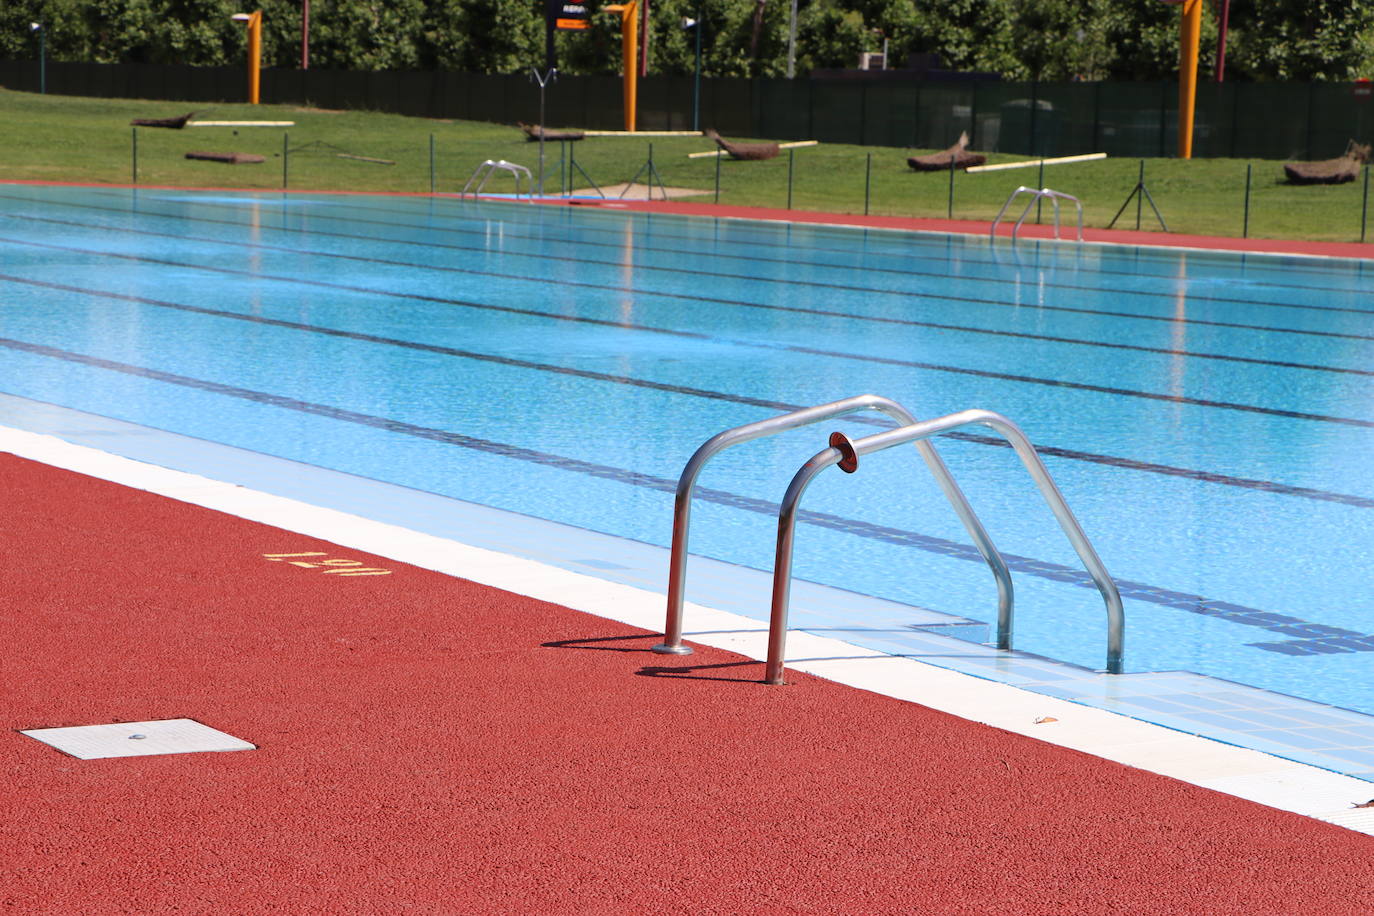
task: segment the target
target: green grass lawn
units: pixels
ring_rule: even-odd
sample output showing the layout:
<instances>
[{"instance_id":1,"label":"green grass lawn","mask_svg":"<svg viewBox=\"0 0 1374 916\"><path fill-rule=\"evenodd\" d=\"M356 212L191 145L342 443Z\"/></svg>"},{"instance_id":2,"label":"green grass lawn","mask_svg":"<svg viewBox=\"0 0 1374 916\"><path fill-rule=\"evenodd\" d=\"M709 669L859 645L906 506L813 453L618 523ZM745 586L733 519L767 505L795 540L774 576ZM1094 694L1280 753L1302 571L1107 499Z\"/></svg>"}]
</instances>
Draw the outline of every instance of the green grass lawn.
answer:
<instances>
[{"instance_id":1,"label":"green grass lawn","mask_svg":"<svg viewBox=\"0 0 1374 916\"><path fill-rule=\"evenodd\" d=\"M131 118L170 117L195 109L202 120L294 120L291 128L140 128L137 133L139 184L274 189L283 187L283 143L289 147L287 183L293 189L428 192L431 188L430 149L433 138L436 190L455 193L483 159L506 159L538 170L538 148L513 127L486 123L423 119L371 112L337 112L288 106L262 106L95 99L0 91L0 120L8 127L0 144L0 164L4 178L127 184L133 179ZM1253 166L1249 234L1254 237L1349 241L1361 238L1364 183L1300 187L1284 184L1281 161L1218 159L1146 159L1146 185L1174 232L1239 236L1243 230L1246 167ZM825 143L763 162L720 162L720 203L785 208L789 197L789 157L792 171L791 205L798 209L861 214L872 214L909 217L945 217L950 209L950 179L948 173L916 173L906 165L906 156L922 151ZM714 199L716 160L688 158L687 153L710 149L710 143L699 137L595 138L571 144L578 164L601 186L628 181L647 163L651 147L657 171L667 186L700 189L706 202ZM1084 200L1086 225L1105 227L1135 186L1140 160L1109 159L1044 167L1043 184ZM1016 186L1038 184L1039 168L954 176L953 217L990 220ZM267 163L230 165L184 159L191 150L256 153ZM546 188L558 187L559 144L546 145ZM336 152L396 161L393 166L337 157ZM512 191L511 180L501 175L487 185L490 191ZM1116 226L1135 227L1134 202ZM1141 228L1159 228L1147 204ZM1022 157L992 155L989 162L1014 161ZM1063 217L1070 226L1074 218L1070 207Z\"/></svg>"}]
</instances>

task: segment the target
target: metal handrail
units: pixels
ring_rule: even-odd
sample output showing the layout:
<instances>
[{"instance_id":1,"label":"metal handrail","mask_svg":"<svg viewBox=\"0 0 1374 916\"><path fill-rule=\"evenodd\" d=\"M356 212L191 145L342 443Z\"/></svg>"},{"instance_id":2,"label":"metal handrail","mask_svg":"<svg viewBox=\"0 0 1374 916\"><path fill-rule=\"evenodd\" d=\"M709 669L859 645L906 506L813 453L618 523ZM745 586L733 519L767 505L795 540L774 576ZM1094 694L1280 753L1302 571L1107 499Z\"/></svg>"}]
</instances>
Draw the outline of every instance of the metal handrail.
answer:
<instances>
[{"instance_id":1,"label":"metal handrail","mask_svg":"<svg viewBox=\"0 0 1374 916\"><path fill-rule=\"evenodd\" d=\"M973 409L871 435L853 442L839 431L830 436L831 446L815 455L799 469L789 486L780 509L765 683L782 685L795 523L800 498L813 478L823 470L837 464L849 474L857 470L860 456L905 443L922 440L969 425L988 426L1008 441L1031 475L1050 508L1105 600L1108 619L1107 673L1121 674L1124 631L1124 612L1117 588L1028 438L1011 420L992 411Z\"/></svg>"},{"instance_id":2,"label":"metal handrail","mask_svg":"<svg viewBox=\"0 0 1374 916\"><path fill-rule=\"evenodd\" d=\"M1028 193L1032 195L1012 229L1011 238L1015 241L1017 233L1032 206L1041 199L1050 199L1054 209L1054 230L1056 239L1060 238L1060 217L1059 200L1073 201L1077 209L1078 230L1077 241L1083 241L1083 208L1080 200L1071 195L1046 188L1038 189L1020 186L1009 196L992 223L990 229L990 236L995 238L997 227L1014 199L1022 193Z\"/></svg>"},{"instance_id":3,"label":"metal handrail","mask_svg":"<svg viewBox=\"0 0 1374 916\"><path fill-rule=\"evenodd\" d=\"M474 196L480 195L490 177L498 170L509 172L514 178L517 199L520 195L520 177L523 173L526 180L526 189L525 194L528 198L532 198L533 181L529 168L504 160L492 160L488 159L481 163L467 181L460 193L460 197L466 197L472 185L481 174L481 180L472 192Z\"/></svg>"},{"instance_id":4,"label":"metal handrail","mask_svg":"<svg viewBox=\"0 0 1374 916\"><path fill-rule=\"evenodd\" d=\"M847 414L869 409L882 411L905 427L918 422L908 410L893 400L877 395L866 394L791 412L724 431L708 440L691 456L681 475L676 489L664 640L651 650L660 654L685 655L692 653L692 648L682 644L683 612L691 500L697 477L710 459L725 448L755 439ZM999 645L1004 635L1009 644L1013 599L1013 588L1009 570L986 530L931 443L918 440L917 447L931 472L995 577L998 595Z\"/></svg>"}]
</instances>

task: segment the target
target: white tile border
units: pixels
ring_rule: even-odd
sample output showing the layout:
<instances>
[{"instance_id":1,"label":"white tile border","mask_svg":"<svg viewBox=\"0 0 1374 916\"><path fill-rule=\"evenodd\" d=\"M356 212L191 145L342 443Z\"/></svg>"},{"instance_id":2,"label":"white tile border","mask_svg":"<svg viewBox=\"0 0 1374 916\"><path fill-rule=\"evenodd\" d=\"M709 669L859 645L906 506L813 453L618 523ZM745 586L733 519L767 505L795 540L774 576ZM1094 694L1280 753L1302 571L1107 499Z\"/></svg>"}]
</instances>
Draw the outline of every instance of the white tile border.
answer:
<instances>
[{"instance_id":1,"label":"white tile border","mask_svg":"<svg viewBox=\"0 0 1374 916\"><path fill-rule=\"evenodd\" d=\"M1374 787L1366 781L1078 704L795 630L788 635L788 667L844 684L916 703L968 719L1274 807L1330 822L1374 836L1374 818L1353 806L1374 796ZM653 631L662 631L663 595L396 526L113 455L48 436L0 426L0 451L390 558ZM766 654L767 631L759 621L688 602L685 615L690 640L761 660Z\"/></svg>"}]
</instances>

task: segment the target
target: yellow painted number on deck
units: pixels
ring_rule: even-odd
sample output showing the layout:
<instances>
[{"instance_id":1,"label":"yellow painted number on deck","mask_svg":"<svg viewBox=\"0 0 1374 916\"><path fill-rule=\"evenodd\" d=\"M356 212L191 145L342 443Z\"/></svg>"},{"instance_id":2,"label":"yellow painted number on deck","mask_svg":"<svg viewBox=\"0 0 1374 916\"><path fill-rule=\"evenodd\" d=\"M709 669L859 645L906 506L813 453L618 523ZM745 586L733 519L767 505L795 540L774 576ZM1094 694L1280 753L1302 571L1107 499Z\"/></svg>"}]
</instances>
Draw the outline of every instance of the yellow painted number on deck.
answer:
<instances>
[{"instance_id":1,"label":"yellow painted number on deck","mask_svg":"<svg viewBox=\"0 0 1374 916\"><path fill-rule=\"evenodd\" d=\"M273 562L284 562L303 568L320 569L322 573L343 576L370 576L391 574L391 570L367 567L360 561L345 559L316 559L330 556L324 552L312 551L308 552L265 554L261 555L266 559Z\"/></svg>"}]
</instances>

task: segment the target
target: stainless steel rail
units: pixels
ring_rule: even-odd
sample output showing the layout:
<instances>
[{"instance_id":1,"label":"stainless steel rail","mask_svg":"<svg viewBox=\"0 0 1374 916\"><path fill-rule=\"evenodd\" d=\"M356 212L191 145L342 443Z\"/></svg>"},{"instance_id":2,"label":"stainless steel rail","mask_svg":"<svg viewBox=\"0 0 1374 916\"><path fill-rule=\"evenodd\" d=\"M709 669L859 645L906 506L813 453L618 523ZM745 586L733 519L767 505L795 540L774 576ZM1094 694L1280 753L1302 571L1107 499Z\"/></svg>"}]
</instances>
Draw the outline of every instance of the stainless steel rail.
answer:
<instances>
[{"instance_id":1,"label":"stainless steel rail","mask_svg":"<svg viewBox=\"0 0 1374 916\"><path fill-rule=\"evenodd\" d=\"M871 409L883 412L905 427L918 422L907 409L888 398L867 394L792 412L725 431L708 440L691 456L680 477L676 490L664 641L651 649L658 654L690 655L693 649L682 644L683 614L691 503L696 480L706 463L723 449L755 439L843 415ZM998 591L999 645L1004 637L1009 642L1013 600L1012 580L1006 565L976 514L931 443L917 440L916 445L931 472L995 577Z\"/></svg>"},{"instance_id":2,"label":"stainless steel rail","mask_svg":"<svg viewBox=\"0 0 1374 916\"><path fill-rule=\"evenodd\" d=\"M1046 188L1036 189L1024 186L1020 186L1009 196L992 223L990 229L990 236L995 239L997 228L1010 205L1017 196L1026 193L1033 195L1012 228L1011 238L1015 241L1017 233L1032 206L1041 200L1048 199L1052 201L1054 212L1054 230L1056 239L1060 238L1060 200L1072 201L1076 205L1078 225L1077 240L1083 242L1083 208L1079 199L1073 196Z\"/></svg>"},{"instance_id":3,"label":"stainless steel rail","mask_svg":"<svg viewBox=\"0 0 1374 916\"><path fill-rule=\"evenodd\" d=\"M526 185L525 196L532 199L533 180L529 168L504 160L492 160L488 159L481 163L467 181L460 193L460 197L467 196L474 182L478 182L476 188L470 192L475 196L480 195L488 180L498 171L508 172L515 178L516 197L521 196L520 183L521 174L525 177Z\"/></svg>"},{"instance_id":4,"label":"stainless steel rail","mask_svg":"<svg viewBox=\"0 0 1374 916\"><path fill-rule=\"evenodd\" d=\"M975 409L901 427L853 441L839 431L830 436L830 447L816 454L798 470L787 490L780 509L765 683L783 684L783 662L786 637L795 523L801 497L813 478L827 468L836 465L853 474L861 456L909 442L916 442L972 424L988 426L1009 442L1031 476L1105 600L1108 620L1107 672L1121 674L1124 630L1124 613L1120 596L1114 583L1029 440L1012 421L997 413ZM1010 648L1010 639L998 648ZM1010 637L1010 620L1006 633Z\"/></svg>"}]
</instances>

